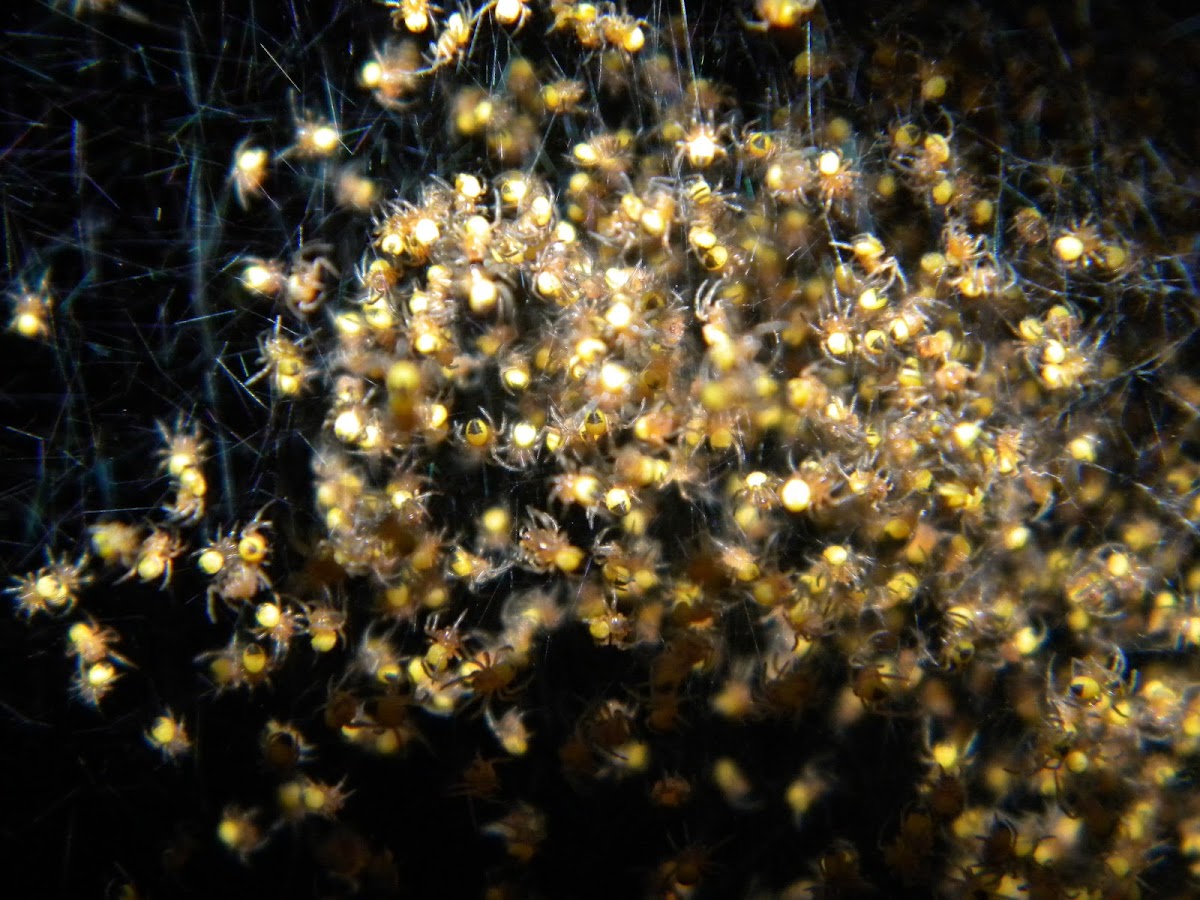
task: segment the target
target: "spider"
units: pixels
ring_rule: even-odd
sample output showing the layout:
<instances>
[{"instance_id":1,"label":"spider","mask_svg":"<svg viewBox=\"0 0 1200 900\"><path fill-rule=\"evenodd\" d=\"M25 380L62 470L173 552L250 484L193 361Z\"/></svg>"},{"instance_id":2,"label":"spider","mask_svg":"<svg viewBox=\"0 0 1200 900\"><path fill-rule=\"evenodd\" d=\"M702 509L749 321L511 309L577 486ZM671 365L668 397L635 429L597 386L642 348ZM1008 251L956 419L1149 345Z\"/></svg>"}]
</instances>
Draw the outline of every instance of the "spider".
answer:
<instances>
[{"instance_id":1,"label":"spider","mask_svg":"<svg viewBox=\"0 0 1200 900\"><path fill-rule=\"evenodd\" d=\"M531 14L528 0L494 0L489 5L497 22L503 26L512 29L513 34L519 33L527 22Z\"/></svg>"},{"instance_id":2,"label":"spider","mask_svg":"<svg viewBox=\"0 0 1200 900\"><path fill-rule=\"evenodd\" d=\"M459 675L449 683L460 684L469 689L476 699L481 701L485 708L490 707L491 701L512 702L523 686L517 680L520 673L519 664L512 647L502 646L494 650L482 650L464 661L459 668Z\"/></svg>"},{"instance_id":3,"label":"spider","mask_svg":"<svg viewBox=\"0 0 1200 900\"><path fill-rule=\"evenodd\" d=\"M119 581L124 581L136 576L140 581L147 583L160 579L164 587L169 583L173 574L173 561L185 552L186 544L180 536L171 530L155 527L142 542L133 565Z\"/></svg>"},{"instance_id":4,"label":"spider","mask_svg":"<svg viewBox=\"0 0 1200 900\"><path fill-rule=\"evenodd\" d=\"M13 586L6 590L15 598L19 612L28 618L37 613L45 612L54 615L63 615L70 612L76 605L80 591L91 579L84 571L87 560L86 555L75 562L69 562L66 555L54 556L47 550L47 564L30 574L15 577Z\"/></svg>"},{"instance_id":5,"label":"spider","mask_svg":"<svg viewBox=\"0 0 1200 900\"><path fill-rule=\"evenodd\" d=\"M461 631L460 626L466 614L465 609L451 625L442 626L436 614L425 624L424 631L429 640L429 647L421 660L421 665L431 678L439 677L449 665L464 658L467 654L467 646L471 636Z\"/></svg>"},{"instance_id":6,"label":"spider","mask_svg":"<svg viewBox=\"0 0 1200 900\"><path fill-rule=\"evenodd\" d=\"M383 5L391 10L392 27L398 30L402 27L414 34L421 34L428 30L432 20L435 15L442 12L441 8L428 2L428 0L383 0Z\"/></svg>"},{"instance_id":7,"label":"spider","mask_svg":"<svg viewBox=\"0 0 1200 900\"><path fill-rule=\"evenodd\" d=\"M818 194L823 204L827 207L847 201L853 196L857 181L857 174L854 170L852 161L846 158L838 150L825 150L818 155L815 162L818 176L817 183Z\"/></svg>"},{"instance_id":8,"label":"spider","mask_svg":"<svg viewBox=\"0 0 1200 900\"><path fill-rule=\"evenodd\" d=\"M319 309L326 297L325 276L340 277L340 272L336 266L322 254L331 248L324 245L310 245L299 250L294 257L291 273L287 277L284 287L284 297L287 307L299 317L303 318Z\"/></svg>"},{"instance_id":9,"label":"spider","mask_svg":"<svg viewBox=\"0 0 1200 900\"><path fill-rule=\"evenodd\" d=\"M706 169L727 156L727 152L722 142L729 132L729 125L716 126L707 122L695 122L682 138L676 142L676 154L675 161L677 168L685 158L689 166L698 169Z\"/></svg>"},{"instance_id":10,"label":"spider","mask_svg":"<svg viewBox=\"0 0 1200 900\"><path fill-rule=\"evenodd\" d=\"M795 29L809 18L817 6L816 0L756 0L755 11L761 18L755 21L742 19L743 26L749 31L764 32L771 30L788 30Z\"/></svg>"}]
</instances>

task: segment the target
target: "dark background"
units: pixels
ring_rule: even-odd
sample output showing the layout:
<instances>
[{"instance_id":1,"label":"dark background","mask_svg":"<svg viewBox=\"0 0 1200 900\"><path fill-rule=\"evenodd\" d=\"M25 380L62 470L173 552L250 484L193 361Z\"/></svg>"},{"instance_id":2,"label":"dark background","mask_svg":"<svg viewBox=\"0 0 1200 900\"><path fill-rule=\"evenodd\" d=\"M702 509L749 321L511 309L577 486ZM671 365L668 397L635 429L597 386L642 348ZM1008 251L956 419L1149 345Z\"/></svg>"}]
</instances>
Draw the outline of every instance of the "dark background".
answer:
<instances>
[{"instance_id":1,"label":"dark background","mask_svg":"<svg viewBox=\"0 0 1200 900\"><path fill-rule=\"evenodd\" d=\"M49 272L58 303L53 342L33 345L5 332L0 340L0 575L21 574L42 564L43 548L79 547L87 524L110 512L135 521L156 510L167 488L154 471L155 423L195 411L216 443L214 519L245 520L269 500L288 537L303 541L308 500L308 441L324 414L315 401L272 410L240 385L255 369L255 340L274 315L237 292L231 262L244 255L282 256L309 239L330 242L344 273L354 271L370 222L336 208L317 165L280 165L273 174L269 201L246 213L233 200L226 177L233 149L250 135L272 149L289 144L294 107L334 116L371 173L400 192L457 163L432 151L443 139L444 97L429 97L430 114L382 112L355 83L358 67L389 31L386 10L368 3L128 2L137 15L73 13L69 4L26 3L0 13L0 174L5 288ZM213 825L226 802L269 806L273 784L255 754L256 729L271 715L313 731L333 668L292 664L274 692L207 698L193 658L226 638L201 615L203 585L182 570L166 594L104 578L85 593L85 609L123 633L122 651L138 664L99 712L72 702L61 626L0 615L0 874L26 897L100 897L130 878L153 896L326 896L346 892L317 862L325 834L278 835L247 869L212 844ZM907 804L918 736L905 721L871 719L849 734L829 735L812 722L732 728L704 718L675 743L666 768L699 772L721 755L739 758L763 795L777 795L805 760L836 756L846 777L799 832L774 804L734 813L705 785L688 817L661 816L644 803L642 781L577 790L562 779L555 751L589 699L635 681L644 663L561 631L550 644L529 695L536 752L502 771L550 816L549 840L533 870L544 896L616 896L638 888L658 860L692 841L719 845L708 884L711 897L812 875L811 860L836 836L873 849ZM313 774L357 788L346 815L373 850L391 849L404 895L475 896L484 871L504 867L499 842L478 832L505 808L443 796L484 735L481 721L423 721L427 743L400 760L375 760L323 740ZM1157 93L1168 123L1154 134L1181 158L1196 160L1196 45L1200 24L1163 4L1092 3L1088 26L1063 9L1052 16L1063 45L1091 43L1101 61L1086 76L1099 93L1119 91L1126 69L1144 53L1166 59ZM968 34L974 16L939 3L827 3L830 31L848 62L842 101L849 112L870 102L869 87L857 74L866 34L901 33L933 55L967 43L983 71L1000 71L1012 47L1032 47L1024 4L1010 4L985 20L993 35ZM688 3L699 67L749 98L795 92L786 54L745 35L724 3ZM177 766L165 764L141 741L147 722L165 706L187 717L200 752ZM1037 137L1008 133L1003 110L981 113L976 126L1016 143L1047 144L1076 127L1068 105ZM545 22L535 19L520 40L527 55L550 54L569 70L569 51L539 38ZM1132 113L1108 124L1128 137L1140 127ZM614 124L628 117L618 108L604 112ZM1008 727L1002 710L991 727Z\"/></svg>"}]
</instances>

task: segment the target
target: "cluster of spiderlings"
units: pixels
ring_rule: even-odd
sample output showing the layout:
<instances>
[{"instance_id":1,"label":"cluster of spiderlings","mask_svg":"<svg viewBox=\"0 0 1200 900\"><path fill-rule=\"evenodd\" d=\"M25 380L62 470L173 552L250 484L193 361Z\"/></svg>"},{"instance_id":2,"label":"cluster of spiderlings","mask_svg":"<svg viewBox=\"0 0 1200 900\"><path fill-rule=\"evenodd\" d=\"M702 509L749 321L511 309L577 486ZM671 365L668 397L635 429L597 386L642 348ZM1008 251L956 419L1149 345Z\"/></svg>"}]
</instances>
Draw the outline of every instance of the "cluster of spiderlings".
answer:
<instances>
[{"instance_id":1,"label":"cluster of spiderlings","mask_svg":"<svg viewBox=\"0 0 1200 900\"><path fill-rule=\"evenodd\" d=\"M671 8L639 17L615 3L505 0L449 11L418 0L390 0L355 13L377 21L378 45L340 87L378 105L384 144L389 119L435 109L446 167L396 186L352 158L355 144L333 121L296 109L294 143L272 153L250 135L235 147L228 182L243 216L267 215L284 166L317 168L354 223L301 246L288 261L246 255L228 260L235 300L271 323L247 347L242 388L270 411L308 403L312 477L291 498L222 518L209 440L193 420L159 427L168 494L150 526L106 515L89 520L90 558L53 553L9 588L20 614L65 619L74 695L101 711L126 682L153 676L114 649L121 635L85 612L89 592L133 580L167 591L185 566L204 582L192 618L221 635L195 662L208 688L194 709L242 693L288 711L242 739L259 783L221 798L202 839L254 871L280 864L279 845L312 857L326 886L388 892L419 866L430 838L409 833L429 810L406 809L396 832L365 821L375 783L420 776L448 746L470 750L439 790L478 818L492 897L563 890L558 834L570 834L609 879L660 897L720 896L732 883L788 898L912 892L914 896L1141 897L1144 886L1200 879L1200 803L1186 792L1200 761L1196 417L1194 244L1198 231L1150 63L1136 62L1127 90L1072 77L1052 19L1035 12L1022 25L1035 45L999 64L995 28L977 8L962 15L972 34L934 55L896 31L843 22L811 1L759 0L720 25L748 50L707 51L708 33ZM141 725L149 751L178 762L204 739L185 717L158 708ZM595 812L644 822L657 841L612 852L575 820ZM46 284L17 291L12 329L23 338L54 339ZM764 94L730 74L743 52L775 65ZM877 741L900 762L868 773ZM1061 75L1060 96L1035 83L1046 69Z\"/></svg>"}]
</instances>

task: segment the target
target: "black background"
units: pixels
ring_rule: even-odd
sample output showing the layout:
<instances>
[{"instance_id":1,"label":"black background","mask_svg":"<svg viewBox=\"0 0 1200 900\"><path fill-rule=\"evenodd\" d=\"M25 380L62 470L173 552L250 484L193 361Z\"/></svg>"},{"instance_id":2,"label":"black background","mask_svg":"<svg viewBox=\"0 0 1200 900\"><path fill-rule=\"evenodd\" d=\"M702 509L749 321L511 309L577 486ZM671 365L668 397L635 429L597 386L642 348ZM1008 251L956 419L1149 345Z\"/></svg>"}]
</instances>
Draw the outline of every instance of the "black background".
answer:
<instances>
[{"instance_id":1,"label":"black background","mask_svg":"<svg viewBox=\"0 0 1200 900\"><path fill-rule=\"evenodd\" d=\"M34 282L46 268L59 301L53 343L38 345L0 334L0 574L20 574L40 564L44 547L77 547L87 523L111 511L134 521L158 507L166 487L154 474L155 424L194 410L218 443L221 521L244 520L271 499L278 519L303 524L308 501L306 441L323 414L313 402L272 411L238 385L254 368L255 338L273 315L238 294L229 264L242 255L281 256L314 237L333 243L344 273L354 270L370 223L336 208L315 164L277 166L268 202L246 213L235 204L225 176L235 147L249 135L275 149L291 141L292 104L337 118L355 152L386 185L401 191L457 163L430 151L442 139L443 98L433 95L425 113L383 113L354 82L358 67L388 31L387 12L376 5L347 3L186 3L128 0L138 16L71 14L70 4L9 6L0 19L0 183L5 283ZM122 650L138 664L99 713L69 700L61 629L0 614L0 878L24 897L100 897L129 877L155 896L325 896L346 888L320 873L308 837L276 838L248 869L214 847L212 827L226 802L269 805L273 785L254 752L255 729L269 715L308 723L323 701L332 668L293 666L269 696L206 698L192 658L224 640L224 631L205 622L199 580L183 571L166 594L105 579L86 592L85 608L123 633ZM589 698L634 678L635 662L616 652L585 652L589 640L560 633L549 648L530 696L538 751L502 771L549 814L552 827L533 879L549 897L617 896L642 883L656 862L691 840L718 844L710 896L725 896L811 874L806 863L836 835L873 848L908 801L916 737L904 721L872 719L845 736L828 735L809 722L732 729L707 720L676 745L670 767L697 772L722 754L741 759L762 795L777 795L802 760L835 755L849 776L799 833L778 808L733 812L708 793L685 820L656 815L643 800L641 782L577 791L562 780L554 751ZM477 832L503 809L443 795L480 740L482 722L461 719L425 723L427 743L401 760L373 760L325 741L313 772L357 789L347 815L372 847L392 849L404 895L476 896L483 872L504 864L498 842ZM1196 40L1200 26L1159 4L1091 3L1093 38L1110 62L1095 77L1119 80L1121 59ZM745 64L749 48L732 12L722 4L691 3L696 52L703 71L756 98L766 82L786 92L785 57L759 52L757 70ZM854 60L856 42L865 31L902 30L932 48L955 42L964 19L945 16L942 3L828 3L832 29ZM140 739L148 722L164 705L188 716L201 751L177 767L163 763ZM1194 88L1175 97L1171 131L1178 153L1195 160L1196 72L1174 71L1173 85ZM1016 3L991 20L1003 42L1019 44L1024 10ZM537 21L523 39L526 53L564 53L558 46L539 47ZM187 855L179 877L163 876L163 854Z\"/></svg>"}]
</instances>

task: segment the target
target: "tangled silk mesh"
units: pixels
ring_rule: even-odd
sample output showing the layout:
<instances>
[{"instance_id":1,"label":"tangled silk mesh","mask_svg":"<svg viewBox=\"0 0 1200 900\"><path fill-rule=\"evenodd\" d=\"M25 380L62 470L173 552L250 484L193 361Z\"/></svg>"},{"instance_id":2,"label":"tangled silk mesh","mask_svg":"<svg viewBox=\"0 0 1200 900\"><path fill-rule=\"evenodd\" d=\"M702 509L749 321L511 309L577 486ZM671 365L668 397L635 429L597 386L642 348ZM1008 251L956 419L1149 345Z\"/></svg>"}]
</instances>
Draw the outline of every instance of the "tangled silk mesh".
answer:
<instances>
[{"instance_id":1,"label":"tangled silk mesh","mask_svg":"<svg viewBox=\"0 0 1200 900\"><path fill-rule=\"evenodd\" d=\"M1142 7L999 8L758 0L726 6L551 2L153 5L129 1L31 5L5 36L3 196L9 327L4 337L6 566L13 612L0 623L5 756L21 778L2 806L17 871L70 896L346 895L1103 897L1188 896L1200 875L1200 812L1191 785L1200 749L1196 535L1196 110L1197 23Z\"/></svg>"}]
</instances>

